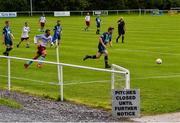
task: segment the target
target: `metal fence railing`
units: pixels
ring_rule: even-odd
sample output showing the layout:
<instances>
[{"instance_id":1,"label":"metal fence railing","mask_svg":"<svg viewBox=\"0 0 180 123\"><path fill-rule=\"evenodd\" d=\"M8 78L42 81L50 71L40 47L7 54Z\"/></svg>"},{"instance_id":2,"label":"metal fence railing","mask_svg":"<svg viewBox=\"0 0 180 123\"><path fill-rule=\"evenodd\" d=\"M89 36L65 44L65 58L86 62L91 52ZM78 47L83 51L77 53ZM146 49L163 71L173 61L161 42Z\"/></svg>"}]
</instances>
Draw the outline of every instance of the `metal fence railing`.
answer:
<instances>
[{"instance_id":1,"label":"metal fence railing","mask_svg":"<svg viewBox=\"0 0 180 123\"><path fill-rule=\"evenodd\" d=\"M74 16L79 15L77 16L82 16L86 15L87 11L88 13L89 11L90 15L93 15L93 12L96 11L107 11L108 15L113 15L128 14L135 14L142 15L154 13L152 12L158 9L126 9L124 10L90 10L86 11L88 10L80 11L70 11L70 13L73 17L74 14ZM31 11L33 12L29 11L18 11L17 14L19 16L38 16L44 14L47 16L54 16L54 11ZM163 13L167 13L171 10L159 10L162 11ZM176 10L179 12L180 10Z\"/></svg>"},{"instance_id":2,"label":"metal fence railing","mask_svg":"<svg viewBox=\"0 0 180 123\"><path fill-rule=\"evenodd\" d=\"M111 88L114 89L115 81L114 83L115 77L114 73L115 74L116 72L119 76L121 74L125 75L125 89L130 89L130 74L129 70L126 69L120 66L113 64L112 66L112 70L98 68L83 66L76 65L63 63L47 61L41 61L44 63L48 64L57 65L59 70L58 71L58 77L60 89L59 89L61 100L62 102L63 100L63 84L64 86L63 81L63 67L68 67L84 69L90 70L94 71L105 72L111 73ZM39 62L39 60L28 59L26 58L22 58L10 56L1 56L0 54L0 58L3 58L8 59L8 76L7 74L8 82L8 91L10 94L11 86L11 59L19 60L24 61L30 61Z\"/></svg>"}]
</instances>

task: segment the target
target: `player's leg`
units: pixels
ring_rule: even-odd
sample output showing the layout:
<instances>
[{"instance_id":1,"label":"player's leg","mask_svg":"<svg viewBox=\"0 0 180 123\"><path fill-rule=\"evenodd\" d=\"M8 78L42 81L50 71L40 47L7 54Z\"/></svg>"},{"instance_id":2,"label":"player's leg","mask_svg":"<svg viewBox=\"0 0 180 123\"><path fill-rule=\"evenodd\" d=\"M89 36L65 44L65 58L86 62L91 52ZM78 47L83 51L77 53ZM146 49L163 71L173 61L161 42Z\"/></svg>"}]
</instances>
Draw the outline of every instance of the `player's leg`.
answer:
<instances>
[{"instance_id":1,"label":"player's leg","mask_svg":"<svg viewBox=\"0 0 180 123\"><path fill-rule=\"evenodd\" d=\"M47 52L46 54L46 50L45 48L42 52L42 55L40 56L40 60L38 64L37 65L38 68L41 68L44 60L46 56Z\"/></svg>"},{"instance_id":2,"label":"player's leg","mask_svg":"<svg viewBox=\"0 0 180 123\"><path fill-rule=\"evenodd\" d=\"M122 43L124 43L124 39L125 31L123 31L122 36Z\"/></svg>"},{"instance_id":3,"label":"player's leg","mask_svg":"<svg viewBox=\"0 0 180 123\"><path fill-rule=\"evenodd\" d=\"M86 20L85 25L84 31L87 31L87 22Z\"/></svg>"},{"instance_id":4,"label":"player's leg","mask_svg":"<svg viewBox=\"0 0 180 123\"><path fill-rule=\"evenodd\" d=\"M19 48L20 44L24 41L24 38L21 38L21 39L17 45L16 44L17 48Z\"/></svg>"},{"instance_id":5,"label":"player's leg","mask_svg":"<svg viewBox=\"0 0 180 123\"><path fill-rule=\"evenodd\" d=\"M29 48L29 37L27 37L26 40L26 48Z\"/></svg>"},{"instance_id":6,"label":"player's leg","mask_svg":"<svg viewBox=\"0 0 180 123\"><path fill-rule=\"evenodd\" d=\"M108 53L106 49L103 54L104 54L104 56L105 68L111 68L111 67L108 63Z\"/></svg>"},{"instance_id":7,"label":"player's leg","mask_svg":"<svg viewBox=\"0 0 180 123\"><path fill-rule=\"evenodd\" d=\"M40 23L41 28L40 31L43 32L44 32L44 29L45 23Z\"/></svg>"},{"instance_id":8,"label":"player's leg","mask_svg":"<svg viewBox=\"0 0 180 123\"><path fill-rule=\"evenodd\" d=\"M27 68L34 62L32 61L27 61L24 65L25 68ZM34 60L38 59L40 56L40 54L36 54L36 56L32 59Z\"/></svg>"},{"instance_id":9,"label":"player's leg","mask_svg":"<svg viewBox=\"0 0 180 123\"><path fill-rule=\"evenodd\" d=\"M13 49L13 45L12 41L5 41L6 48L5 52L2 53L6 56L9 56L9 52Z\"/></svg>"},{"instance_id":10,"label":"player's leg","mask_svg":"<svg viewBox=\"0 0 180 123\"><path fill-rule=\"evenodd\" d=\"M97 25L97 29L96 34L100 34L100 25Z\"/></svg>"},{"instance_id":11,"label":"player's leg","mask_svg":"<svg viewBox=\"0 0 180 123\"><path fill-rule=\"evenodd\" d=\"M120 37L121 37L121 33L119 29L118 32L118 37L116 38L116 42L117 44Z\"/></svg>"},{"instance_id":12,"label":"player's leg","mask_svg":"<svg viewBox=\"0 0 180 123\"><path fill-rule=\"evenodd\" d=\"M88 22L87 27L87 32L90 26L90 22Z\"/></svg>"},{"instance_id":13,"label":"player's leg","mask_svg":"<svg viewBox=\"0 0 180 123\"><path fill-rule=\"evenodd\" d=\"M124 43L124 33L122 36L122 43Z\"/></svg>"},{"instance_id":14,"label":"player's leg","mask_svg":"<svg viewBox=\"0 0 180 123\"><path fill-rule=\"evenodd\" d=\"M83 62L84 61L88 59L96 59L101 58L99 57L103 54L101 52L97 52L97 54L95 55L87 55L83 58Z\"/></svg>"},{"instance_id":15,"label":"player's leg","mask_svg":"<svg viewBox=\"0 0 180 123\"><path fill-rule=\"evenodd\" d=\"M41 48L42 47L38 46L38 50L36 56L32 59L34 60L38 59L41 55ZM29 66L34 62L32 61L26 61L28 62L23 65L25 66L23 67L28 68L28 66Z\"/></svg>"},{"instance_id":16,"label":"player's leg","mask_svg":"<svg viewBox=\"0 0 180 123\"><path fill-rule=\"evenodd\" d=\"M57 41L57 46L56 47L60 45L60 42L61 38L59 34L56 41Z\"/></svg>"}]
</instances>

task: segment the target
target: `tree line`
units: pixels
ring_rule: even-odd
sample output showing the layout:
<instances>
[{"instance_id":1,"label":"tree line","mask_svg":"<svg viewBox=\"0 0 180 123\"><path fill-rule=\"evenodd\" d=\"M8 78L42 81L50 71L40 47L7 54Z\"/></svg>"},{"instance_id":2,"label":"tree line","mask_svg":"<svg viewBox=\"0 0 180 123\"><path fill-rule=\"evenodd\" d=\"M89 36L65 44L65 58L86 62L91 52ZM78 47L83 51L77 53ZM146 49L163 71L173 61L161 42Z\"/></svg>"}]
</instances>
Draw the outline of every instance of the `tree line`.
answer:
<instances>
[{"instance_id":1,"label":"tree line","mask_svg":"<svg viewBox=\"0 0 180 123\"><path fill-rule=\"evenodd\" d=\"M33 11L54 11L75 10L75 11L82 10L112 10L131 9L140 9L138 8L145 9L169 9L172 7L180 7L180 0L32 0L33 6ZM30 0L0 0L0 11L29 11L30 9Z\"/></svg>"}]
</instances>

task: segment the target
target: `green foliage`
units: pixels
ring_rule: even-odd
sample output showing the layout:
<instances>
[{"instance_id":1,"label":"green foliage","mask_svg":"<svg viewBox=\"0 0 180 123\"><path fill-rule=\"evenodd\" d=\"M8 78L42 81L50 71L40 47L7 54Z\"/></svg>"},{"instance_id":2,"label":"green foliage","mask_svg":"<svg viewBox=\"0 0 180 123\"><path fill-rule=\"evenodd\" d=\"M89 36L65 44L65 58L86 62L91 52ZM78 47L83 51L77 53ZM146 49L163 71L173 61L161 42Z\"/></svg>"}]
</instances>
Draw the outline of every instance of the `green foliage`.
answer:
<instances>
[{"instance_id":1,"label":"green foliage","mask_svg":"<svg viewBox=\"0 0 180 123\"><path fill-rule=\"evenodd\" d=\"M168 9L171 7L179 7L180 5L180 1L178 0L115 0L113 1L109 0L32 0L33 2L33 10L36 11L46 11L65 10L97 10L101 9L106 10L112 9L110 10L119 9L133 9L144 8L149 9L151 8ZM0 11L25 11L30 10L30 0L0 0Z\"/></svg>"}]
</instances>

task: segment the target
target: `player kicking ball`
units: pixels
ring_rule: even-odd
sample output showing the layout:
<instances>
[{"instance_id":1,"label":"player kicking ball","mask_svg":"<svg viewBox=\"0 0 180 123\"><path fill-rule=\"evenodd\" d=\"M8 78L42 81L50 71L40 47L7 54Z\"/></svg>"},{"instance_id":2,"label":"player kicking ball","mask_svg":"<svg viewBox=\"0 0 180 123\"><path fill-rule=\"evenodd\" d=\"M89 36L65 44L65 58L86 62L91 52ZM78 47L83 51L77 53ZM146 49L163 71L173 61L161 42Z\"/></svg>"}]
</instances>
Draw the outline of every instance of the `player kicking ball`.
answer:
<instances>
[{"instance_id":1,"label":"player kicking ball","mask_svg":"<svg viewBox=\"0 0 180 123\"><path fill-rule=\"evenodd\" d=\"M30 29L27 22L25 22L25 24L22 30L21 40L17 45L17 47L18 49L20 45L25 39L26 43L26 48L29 48L29 43L28 38L29 40L29 35Z\"/></svg>"},{"instance_id":2,"label":"player kicking ball","mask_svg":"<svg viewBox=\"0 0 180 123\"><path fill-rule=\"evenodd\" d=\"M98 51L96 55L91 55L93 56L89 55L86 55L83 60L86 61L84 60L91 59L99 59L103 53L104 56L105 66L105 68L111 68L111 67L108 63L108 53L106 49L108 42L109 44L112 48L112 43L111 39L114 28L113 27L109 27L108 30L108 32L102 33L104 34L100 37L98 47Z\"/></svg>"},{"instance_id":3,"label":"player kicking ball","mask_svg":"<svg viewBox=\"0 0 180 123\"><path fill-rule=\"evenodd\" d=\"M42 34L34 37L34 43L39 46L38 47L37 55L32 59L34 60L38 59L40 56L40 60L38 64L37 65L38 68L41 68L42 66L42 60L43 62L45 58L47 53L46 52L46 47L48 43L48 42L52 42L52 36L50 35L50 31L48 28L45 32L45 34ZM32 61L28 61L28 62L24 64L24 67L27 68L34 62ZM39 40L39 44L38 42Z\"/></svg>"},{"instance_id":4,"label":"player kicking ball","mask_svg":"<svg viewBox=\"0 0 180 123\"><path fill-rule=\"evenodd\" d=\"M57 44L56 48L58 46L59 46L62 32L62 27L60 23L60 20L57 20L57 24L54 28L54 35L52 40L51 47L52 47L55 42L58 41Z\"/></svg>"},{"instance_id":5,"label":"player kicking ball","mask_svg":"<svg viewBox=\"0 0 180 123\"><path fill-rule=\"evenodd\" d=\"M9 52L13 49L13 41L14 37L10 29L10 28L9 24L10 26L9 21L5 21L5 27L3 29L3 44L5 44L6 48L5 52L3 52L3 55L8 56L9 56Z\"/></svg>"}]
</instances>

